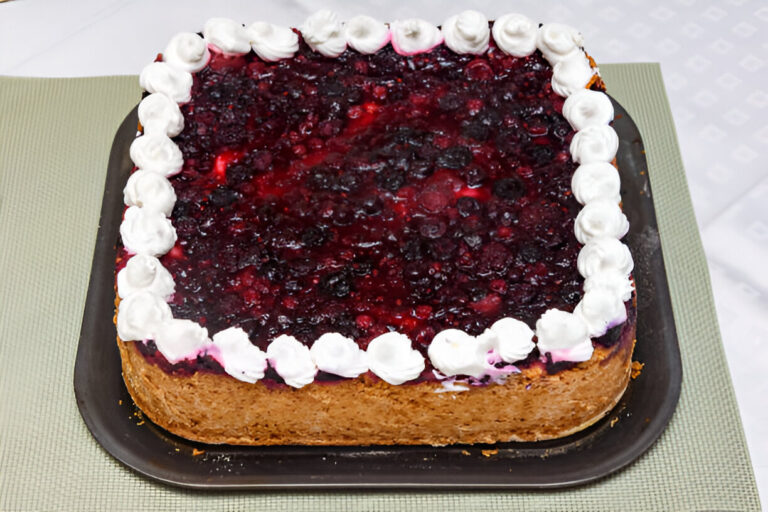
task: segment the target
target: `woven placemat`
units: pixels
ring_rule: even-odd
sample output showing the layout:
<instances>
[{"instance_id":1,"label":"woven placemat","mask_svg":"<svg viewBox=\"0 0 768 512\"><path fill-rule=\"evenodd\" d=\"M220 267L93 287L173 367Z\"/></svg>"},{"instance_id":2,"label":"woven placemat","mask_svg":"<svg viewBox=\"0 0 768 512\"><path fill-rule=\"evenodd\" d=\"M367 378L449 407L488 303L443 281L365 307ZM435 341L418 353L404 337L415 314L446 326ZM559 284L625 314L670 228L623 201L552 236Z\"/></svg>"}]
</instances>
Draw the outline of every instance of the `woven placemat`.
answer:
<instances>
[{"instance_id":1,"label":"woven placemat","mask_svg":"<svg viewBox=\"0 0 768 512\"><path fill-rule=\"evenodd\" d=\"M116 129L141 95L135 77L110 77L79 79L36 79L0 78L0 510L149 510L222 511L266 509L299 511L392 510L446 511L475 509L540 511L619 510L719 510L746 511L759 510L758 498L717 325L708 276L659 67L653 64L601 65L610 92L630 113L643 133L682 357L684 378L679 406L671 424L654 447L626 470L590 485L567 490L540 492L298 492L202 493L167 487L142 478L113 460L93 439L79 416L72 386L73 368L99 215L109 149Z\"/></svg>"}]
</instances>

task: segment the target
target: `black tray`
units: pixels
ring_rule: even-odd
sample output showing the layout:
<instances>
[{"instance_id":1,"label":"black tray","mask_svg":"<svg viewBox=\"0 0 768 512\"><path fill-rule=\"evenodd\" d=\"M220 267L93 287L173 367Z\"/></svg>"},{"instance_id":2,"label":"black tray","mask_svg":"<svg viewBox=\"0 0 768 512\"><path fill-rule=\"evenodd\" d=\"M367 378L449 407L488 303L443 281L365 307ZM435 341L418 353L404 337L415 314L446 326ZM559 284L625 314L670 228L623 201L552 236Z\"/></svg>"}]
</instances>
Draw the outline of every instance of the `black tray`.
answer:
<instances>
[{"instance_id":1,"label":"black tray","mask_svg":"<svg viewBox=\"0 0 768 512\"><path fill-rule=\"evenodd\" d=\"M672 418L679 396L682 374L680 356L642 142L637 127L623 108L616 104L616 128L621 141L618 155L624 210L632 225L626 240L634 255L638 300L637 342L634 359L646 363L641 375L632 381L622 400L608 416L585 431L560 440L542 442L440 447L241 447L198 444L175 436L143 419L123 385L113 317L115 244L122 213L122 190L132 167L127 148L136 135L137 115L135 108L119 127L111 151L99 227L74 374L75 393L80 412L91 433L107 452L138 473L165 483L192 488L214 489L405 488L550 488L570 486L593 481L625 467L650 448Z\"/></svg>"}]
</instances>

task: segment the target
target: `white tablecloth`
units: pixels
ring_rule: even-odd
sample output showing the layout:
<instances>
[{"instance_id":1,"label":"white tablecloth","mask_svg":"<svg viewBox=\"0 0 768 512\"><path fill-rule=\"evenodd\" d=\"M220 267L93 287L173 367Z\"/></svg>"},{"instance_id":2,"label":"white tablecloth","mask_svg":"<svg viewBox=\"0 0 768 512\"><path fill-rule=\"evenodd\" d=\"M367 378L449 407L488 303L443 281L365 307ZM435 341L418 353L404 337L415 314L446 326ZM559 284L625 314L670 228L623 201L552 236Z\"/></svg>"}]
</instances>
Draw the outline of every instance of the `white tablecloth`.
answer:
<instances>
[{"instance_id":1,"label":"white tablecloth","mask_svg":"<svg viewBox=\"0 0 768 512\"><path fill-rule=\"evenodd\" d=\"M51 0L13 0L0 4L0 74L15 76L87 76L137 73L162 50L171 36L180 31L198 31L208 17L223 16L246 22L261 20L294 26L318 8L331 8L343 19L364 12L385 21L417 16L435 23L470 6L494 18L513 8L540 22L561 21L577 27L585 36L587 50L600 62L661 62L693 201L709 264L720 326L763 504L768 503L768 381L764 374L768 359L768 117L768 3L758 0L719 1L679 0L662 2L577 0L568 2L523 1L434 1L360 0L356 2L301 0L266 2L183 0L164 1L86 0L67 2Z\"/></svg>"}]
</instances>

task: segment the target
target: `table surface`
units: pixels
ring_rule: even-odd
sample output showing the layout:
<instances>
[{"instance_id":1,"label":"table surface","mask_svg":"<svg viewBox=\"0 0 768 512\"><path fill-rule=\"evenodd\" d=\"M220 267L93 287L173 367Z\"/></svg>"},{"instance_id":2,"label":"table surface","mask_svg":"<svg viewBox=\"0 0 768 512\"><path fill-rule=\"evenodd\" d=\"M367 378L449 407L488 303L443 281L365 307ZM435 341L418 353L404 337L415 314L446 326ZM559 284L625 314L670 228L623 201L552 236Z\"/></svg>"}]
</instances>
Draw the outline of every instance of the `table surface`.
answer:
<instances>
[{"instance_id":1,"label":"table surface","mask_svg":"<svg viewBox=\"0 0 768 512\"><path fill-rule=\"evenodd\" d=\"M618 3L603 1L546 2L528 0L515 2L515 9L539 21L564 21L579 28L585 36L587 50L600 62L661 62L693 202L708 262L721 331L762 502L768 502L768 383L761 371L768 361L768 316L761 314L768 310L768 272L762 262L768 260L768 202L760 200L768 191L768 123L765 116L768 105L768 4L755 0L731 0L720 2L681 0L653 3L636 0ZM83 0L72 2L10 0L0 5L0 75L54 77L138 74L176 32L198 30L207 17L224 16L245 22L260 19L293 26L321 7L332 8L342 19L365 12L385 20L417 16L439 24L446 13L460 12L468 2L445 2L359 1L352 6L339 0L294 0L259 6L240 1L172 0L167 2ZM492 18L507 12L502 1L471 2Z\"/></svg>"}]
</instances>

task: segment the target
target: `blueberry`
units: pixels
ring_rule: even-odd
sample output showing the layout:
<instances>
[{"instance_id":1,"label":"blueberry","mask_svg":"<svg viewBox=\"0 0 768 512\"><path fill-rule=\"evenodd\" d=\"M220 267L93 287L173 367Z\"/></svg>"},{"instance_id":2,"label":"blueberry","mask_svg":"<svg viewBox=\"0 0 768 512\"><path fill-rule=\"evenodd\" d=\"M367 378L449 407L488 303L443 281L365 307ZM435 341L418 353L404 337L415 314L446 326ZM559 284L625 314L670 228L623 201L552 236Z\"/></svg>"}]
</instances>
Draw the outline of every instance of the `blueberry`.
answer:
<instances>
[{"instance_id":1,"label":"blueberry","mask_svg":"<svg viewBox=\"0 0 768 512\"><path fill-rule=\"evenodd\" d=\"M338 80L334 79L327 79L318 83L318 91L321 95L328 96L338 96L344 93L345 89L344 85Z\"/></svg>"},{"instance_id":2,"label":"blueberry","mask_svg":"<svg viewBox=\"0 0 768 512\"><path fill-rule=\"evenodd\" d=\"M467 217L473 215L479 214L481 209L479 202L475 198L465 196L458 199L457 204L457 210L459 214L463 217Z\"/></svg>"},{"instance_id":3,"label":"blueberry","mask_svg":"<svg viewBox=\"0 0 768 512\"><path fill-rule=\"evenodd\" d=\"M550 147L541 145L537 145L528 151L529 157L536 166L544 166L548 164L553 160L554 156L554 151Z\"/></svg>"},{"instance_id":4,"label":"blueberry","mask_svg":"<svg viewBox=\"0 0 768 512\"><path fill-rule=\"evenodd\" d=\"M400 249L403 256L406 261L413 261L420 260L423 256L424 251L423 250L422 242L417 239L409 239Z\"/></svg>"},{"instance_id":5,"label":"blueberry","mask_svg":"<svg viewBox=\"0 0 768 512\"><path fill-rule=\"evenodd\" d=\"M514 201L525 195L525 186L521 180L512 177L497 180L493 186L493 193L498 197L505 200Z\"/></svg>"},{"instance_id":6,"label":"blueberry","mask_svg":"<svg viewBox=\"0 0 768 512\"><path fill-rule=\"evenodd\" d=\"M262 274L270 281L275 282L282 281L284 277L284 271L275 260L270 260L263 264L260 270Z\"/></svg>"},{"instance_id":7,"label":"blueberry","mask_svg":"<svg viewBox=\"0 0 768 512\"><path fill-rule=\"evenodd\" d=\"M221 207L228 206L240 198L240 194L234 190L226 187L218 187L211 192L209 196L209 200L214 206Z\"/></svg>"},{"instance_id":8,"label":"blueberry","mask_svg":"<svg viewBox=\"0 0 768 512\"><path fill-rule=\"evenodd\" d=\"M320 166L310 169L310 177L308 180L308 184L312 189L321 190L332 190L337 187L337 178L331 169Z\"/></svg>"},{"instance_id":9,"label":"blueberry","mask_svg":"<svg viewBox=\"0 0 768 512\"><path fill-rule=\"evenodd\" d=\"M473 156L471 151L466 146L454 146L443 151L437 158L436 164L437 166L451 169L460 169L467 166L472 160Z\"/></svg>"},{"instance_id":10,"label":"blueberry","mask_svg":"<svg viewBox=\"0 0 768 512\"><path fill-rule=\"evenodd\" d=\"M314 226L310 226L303 231L301 235L301 242L304 247L313 248L322 246L328 238L326 230L321 227Z\"/></svg>"},{"instance_id":11,"label":"blueberry","mask_svg":"<svg viewBox=\"0 0 768 512\"><path fill-rule=\"evenodd\" d=\"M447 261L452 259L456 249L456 243L452 240L448 238L440 238L431 242L429 248L430 254L435 260L442 261Z\"/></svg>"},{"instance_id":12,"label":"blueberry","mask_svg":"<svg viewBox=\"0 0 768 512\"><path fill-rule=\"evenodd\" d=\"M453 111L459 108L463 105L463 101L457 94L453 93L447 93L438 99L438 107L442 110L448 112Z\"/></svg>"},{"instance_id":13,"label":"blueberry","mask_svg":"<svg viewBox=\"0 0 768 512\"><path fill-rule=\"evenodd\" d=\"M486 173L481 168L475 167L469 167L459 171L460 176L464 179L467 185L471 188L476 188L482 186L484 181L486 177Z\"/></svg>"},{"instance_id":14,"label":"blueberry","mask_svg":"<svg viewBox=\"0 0 768 512\"><path fill-rule=\"evenodd\" d=\"M244 164L233 164L228 167L226 171L226 178L229 185L235 186L248 181L253 177L253 170Z\"/></svg>"},{"instance_id":15,"label":"blueberry","mask_svg":"<svg viewBox=\"0 0 768 512\"><path fill-rule=\"evenodd\" d=\"M376 184L382 188L391 192L396 192L404 183L405 179L403 173L394 169L387 169L376 175Z\"/></svg>"},{"instance_id":16,"label":"blueberry","mask_svg":"<svg viewBox=\"0 0 768 512\"><path fill-rule=\"evenodd\" d=\"M424 238L431 239L439 238L445 234L447 227L444 221L437 218L426 218L419 224L419 232Z\"/></svg>"},{"instance_id":17,"label":"blueberry","mask_svg":"<svg viewBox=\"0 0 768 512\"><path fill-rule=\"evenodd\" d=\"M345 298L352 292L352 283L349 274L345 271L341 271L325 275L321 278L318 286L321 292L336 298Z\"/></svg>"},{"instance_id":18,"label":"blueberry","mask_svg":"<svg viewBox=\"0 0 768 512\"><path fill-rule=\"evenodd\" d=\"M366 196L362 201L360 205L361 210L365 215L370 216L374 216L380 214L383 208L383 204L380 198L376 196Z\"/></svg>"},{"instance_id":19,"label":"blueberry","mask_svg":"<svg viewBox=\"0 0 768 512\"><path fill-rule=\"evenodd\" d=\"M482 244L483 240L481 236L477 234L469 234L462 237L464 241L471 249L475 249L479 248Z\"/></svg>"},{"instance_id":20,"label":"blueberry","mask_svg":"<svg viewBox=\"0 0 768 512\"><path fill-rule=\"evenodd\" d=\"M476 118L462 122L461 127L461 132L462 136L479 141L486 141L490 135L490 131L489 127Z\"/></svg>"},{"instance_id":21,"label":"blueberry","mask_svg":"<svg viewBox=\"0 0 768 512\"><path fill-rule=\"evenodd\" d=\"M518 252L519 257L526 263L532 264L540 261L541 257L541 253L539 249L534 245L530 244L526 244L521 246Z\"/></svg>"}]
</instances>

